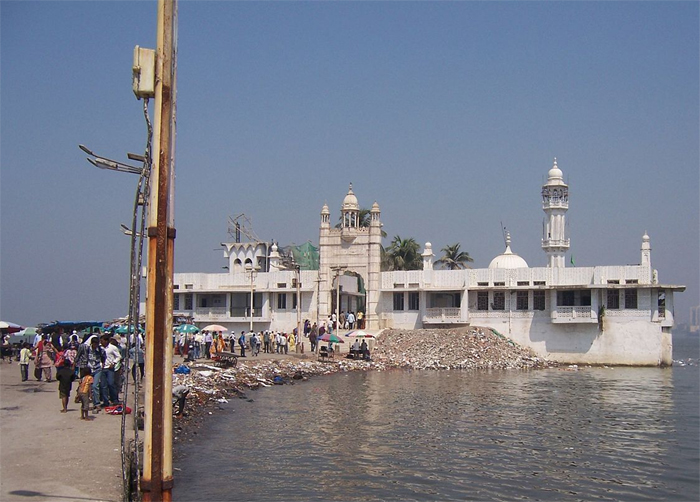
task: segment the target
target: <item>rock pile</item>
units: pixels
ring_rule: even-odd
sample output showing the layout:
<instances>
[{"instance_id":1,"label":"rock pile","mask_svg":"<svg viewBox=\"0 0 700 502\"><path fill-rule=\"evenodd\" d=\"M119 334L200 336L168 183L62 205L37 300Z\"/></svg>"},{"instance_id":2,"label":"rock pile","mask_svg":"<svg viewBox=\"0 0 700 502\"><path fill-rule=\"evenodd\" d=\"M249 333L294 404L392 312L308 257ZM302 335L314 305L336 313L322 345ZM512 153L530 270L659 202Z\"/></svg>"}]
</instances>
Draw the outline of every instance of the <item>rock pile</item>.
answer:
<instances>
[{"instance_id":1,"label":"rock pile","mask_svg":"<svg viewBox=\"0 0 700 502\"><path fill-rule=\"evenodd\" d=\"M377 338L372 355L372 361L352 360L338 357L334 360L320 362L315 360L313 355L281 360L240 360L237 367L225 369L196 361L190 365L191 373L186 375L174 374L174 385L183 384L191 389L190 396L195 397L201 402L224 400L234 395L239 397L245 395L246 390L307 379L311 376L358 370L381 370L393 368L428 369L523 369L548 367L554 364L532 355L530 350L517 346L514 342L487 328L471 327L456 329L386 330Z\"/></svg>"},{"instance_id":2,"label":"rock pile","mask_svg":"<svg viewBox=\"0 0 700 502\"><path fill-rule=\"evenodd\" d=\"M197 428L203 425L204 416L212 414L230 399L236 398L252 400L246 394L246 390L292 383L305 380L314 375L322 375L346 371L366 370L370 369L381 370L387 366L382 363L342 359L326 362L318 362L310 356L281 360L239 360L237 367L225 369L201 362L189 363L190 374L173 373L173 385L186 385L190 390L187 401L185 417L177 419L173 426L175 442L192 441L197 434Z\"/></svg>"},{"instance_id":3,"label":"rock pile","mask_svg":"<svg viewBox=\"0 0 700 502\"><path fill-rule=\"evenodd\" d=\"M201 424L202 417L232 398L248 399L246 390L307 380L310 376L349 371L380 370L396 368L425 369L530 369L550 367L556 364L534 356L531 352L488 328L471 327L456 329L386 330L374 342L371 361L344 359L339 354L335 360L317 362L313 354L281 360L264 359L239 361L237 367L226 369L200 362L190 363L190 374L173 374L173 385L185 384L190 390L187 407L189 413L175 425L176 440L182 441L196 433L195 428Z\"/></svg>"},{"instance_id":4,"label":"rock pile","mask_svg":"<svg viewBox=\"0 0 700 502\"><path fill-rule=\"evenodd\" d=\"M194 363L190 366L191 374L173 374L173 385L185 384L190 390L190 396L195 398L201 402L212 401L224 402L232 396L244 397L246 390L283 384L292 383L296 380L307 380L310 376L328 374L345 371L376 369L384 369L386 365L379 363L342 359L326 362L318 362L307 357L303 358L293 358L282 360L239 361L237 367L224 369L213 365L198 363Z\"/></svg>"},{"instance_id":5,"label":"rock pile","mask_svg":"<svg viewBox=\"0 0 700 502\"><path fill-rule=\"evenodd\" d=\"M554 364L535 356L529 349L518 346L514 342L488 328L471 327L456 329L386 330L380 335L372 357L390 367L403 367L415 369L521 369L549 367Z\"/></svg>"}]
</instances>

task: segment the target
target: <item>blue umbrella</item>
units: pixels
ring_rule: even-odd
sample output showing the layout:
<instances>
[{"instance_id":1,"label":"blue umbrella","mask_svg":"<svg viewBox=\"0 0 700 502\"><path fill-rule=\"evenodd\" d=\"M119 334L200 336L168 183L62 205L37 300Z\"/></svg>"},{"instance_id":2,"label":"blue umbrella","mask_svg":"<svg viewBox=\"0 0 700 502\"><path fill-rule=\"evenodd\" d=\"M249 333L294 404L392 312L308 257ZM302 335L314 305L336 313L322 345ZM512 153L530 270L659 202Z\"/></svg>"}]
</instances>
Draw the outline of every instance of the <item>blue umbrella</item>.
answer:
<instances>
[{"instance_id":1,"label":"blue umbrella","mask_svg":"<svg viewBox=\"0 0 700 502\"><path fill-rule=\"evenodd\" d=\"M176 331L180 333L184 333L188 334L195 333L199 332L200 330L197 326L190 324L182 324L176 328Z\"/></svg>"},{"instance_id":2,"label":"blue umbrella","mask_svg":"<svg viewBox=\"0 0 700 502\"><path fill-rule=\"evenodd\" d=\"M120 325L120 326L116 328L115 333L120 334L134 333L134 327L133 325L129 326L125 325ZM143 332L143 330L141 327L137 327L139 332Z\"/></svg>"}]
</instances>

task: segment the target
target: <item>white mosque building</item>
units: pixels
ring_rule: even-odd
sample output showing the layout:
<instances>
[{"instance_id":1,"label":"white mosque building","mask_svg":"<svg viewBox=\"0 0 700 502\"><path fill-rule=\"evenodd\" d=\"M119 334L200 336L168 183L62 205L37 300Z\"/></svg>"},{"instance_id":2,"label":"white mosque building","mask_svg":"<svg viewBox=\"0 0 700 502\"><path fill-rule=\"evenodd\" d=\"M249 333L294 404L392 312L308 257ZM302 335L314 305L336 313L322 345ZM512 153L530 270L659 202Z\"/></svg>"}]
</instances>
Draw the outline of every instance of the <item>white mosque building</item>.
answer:
<instances>
[{"instance_id":1,"label":"white mosque building","mask_svg":"<svg viewBox=\"0 0 700 502\"><path fill-rule=\"evenodd\" d=\"M657 271L652 268L650 239L646 232L642 239L639 265L580 267L566 267L565 256L571 243L567 235L568 187L555 160L541 191L544 215L542 247L547 257L546 267L529 267L524 259L511 251L510 236L506 236L506 250L483 269L434 270L431 243L424 244L422 270L381 271L381 215L378 203L373 204L367 221L361 221L360 206L351 186L343 201L339 228L331 225L331 212L326 204L322 207L318 248L308 247L319 255L304 266L288 265L274 242L225 243L224 257L228 259L227 273L176 273L174 277L174 313L193 317L198 325L218 323L235 332L249 329L290 331L302 320L324 322L332 312L363 311L367 330L374 333L384 328L412 329L430 327L482 326L491 328L542 357L568 364L668 365L672 363L673 292L684 292L685 286L660 284Z\"/></svg>"}]
</instances>

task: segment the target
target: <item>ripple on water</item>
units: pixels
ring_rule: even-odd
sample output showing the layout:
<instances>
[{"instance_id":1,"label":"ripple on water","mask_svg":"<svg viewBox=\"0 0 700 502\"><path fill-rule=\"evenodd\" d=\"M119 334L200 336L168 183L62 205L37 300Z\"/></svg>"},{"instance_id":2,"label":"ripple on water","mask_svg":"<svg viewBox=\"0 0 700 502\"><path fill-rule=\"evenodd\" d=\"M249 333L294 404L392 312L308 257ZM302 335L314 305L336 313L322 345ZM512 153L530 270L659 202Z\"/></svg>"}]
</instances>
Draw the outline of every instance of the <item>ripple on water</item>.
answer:
<instances>
[{"instance_id":1,"label":"ripple on water","mask_svg":"<svg viewBox=\"0 0 700 502\"><path fill-rule=\"evenodd\" d=\"M178 500L454 500L461 499L520 500L694 500L698 498L698 367L678 376L677 369L587 368L575 373L552 370L521 372L399 371L343 374L313 379L303 384L258 391L254 404L236 400L226 406L236 412L211 417L197 444L181 455L174 496Z\"/></svg>"}]
</instances>

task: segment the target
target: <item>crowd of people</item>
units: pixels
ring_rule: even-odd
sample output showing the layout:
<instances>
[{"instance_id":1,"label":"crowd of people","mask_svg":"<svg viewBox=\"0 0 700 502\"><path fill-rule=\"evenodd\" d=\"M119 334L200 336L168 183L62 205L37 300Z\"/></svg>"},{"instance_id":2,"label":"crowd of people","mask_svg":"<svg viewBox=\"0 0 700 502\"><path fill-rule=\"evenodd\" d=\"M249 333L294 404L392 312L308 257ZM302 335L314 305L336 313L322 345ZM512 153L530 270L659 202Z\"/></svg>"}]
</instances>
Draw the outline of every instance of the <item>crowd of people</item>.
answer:
<instances>
[{"instance_id":1,"label":"crowd of people","mask_svg":"<svg viewBox=\"0 0 700 502\"><path fill-rule=\"evenodd\" d=\"M122 388L126 370L130 369L133 380L144 378L144 341L141 334L130 334L128 349L126 337L116 333L102 332L96 328L81 337L75 330L69 335L59 328L49 333L38 331L32 343L23 342L17 355L22 382L30 381L30 368L33 364L33 376L36 381L54 382L54 370L62 405L61 412L66 413L74 382L78 382L76 392L75 403L81 404L81 420L91 419L89 412L97 414L106 409L120 406ZM245 358L247 352L252 357L258 356L261 351L266 354L286 354L290 352L304 352L304 341L308 339L312 353L318 352L322 339L326 333L332 334L336 329L364 328L364 316L362 312L355 313L342 311L337 319L334 313L327 320L317 323L304 320L302 335L298 334L296 328L289 332L270 330L226 334L222 331L203 331L195 333L174 333L173 340L175 352L190 360L216 358L217 354L229 352ZM356 340L349 352L356 357L360 356L369 360L369 351L365 341ZM13 353L10 349L2 351L2 359L12 361ZM10 347L7 335L2 341L3 348ZM130 368L125 368L126 361L130 361ZM328 341L328 348L332 350L332 342Z\"/></svg>"},{"instance_id":2,"label":"crowd of people","mask_svg":"<svg viewBox=\"0 0 700 502\"><path fill-rule=\"evenodd\" d=\"M339 329L360 329L364 327L364 316L362 312L355 313L342 311L338 318L334 313L325 321L311 323L308 319L304 321L301 336L297 332L297 327L289 332L271 330L255 331L241 331L240 334L206 330L194 333L173 332L173 341L175 353L183 356L186 360L209 359L215 358L222 352L237 353L238 357L258 356L261 351L265 354L286 354L290 352L305 352L304 342L308 339L311 352L315 353L319 350L321 340L326 333L333 334L337 325ZM369 350L365 347L364 353L369 359Z\"/></svg>"},{"instance_id":3,"label":"crowd of people","mask_svg":"<svg viewBox=\"0 0 700 502\"><path fill-rule=\"evenodd\" d=\"M246 351L253 357L258 356L260 352L267 353L287 354L291 351L303 350L298 343L295 329L290 333L268 330L258 332L252 331L241 331L240 335L233 334L228 335L221 331L210 331L206 330L196 333L177 333L173 338L176 354L182 355L185 359L194 360L203 358L211 359L223 352L230 352L234 354L238 351L239 357L246 357Z\"/></svg>"},{"instance_id":4,"label":"crowd of people","mask_svg":"<svg viewBox=\"0 0 700 502\"><path fill-rule=\"evenodd\" d=\"M62 405L61 412L66 413L74 382L78 382L74 403L81 404L81 419L90 420L89 412L96 414L108 408L119 407L121 403L120 395L122 391L127 353L126 338L118 334L100 333L99 330L84 335L81 341L76 330L69 335L60 329L51 333L37 333L32 343L24 342L19 352L19 364L22 383L30 379L29 369L33 362L33 376L37 381L54 382L54 370ZM144 361L143 338L139 333L135 338L132 333L129 354L133 379L144 377Z\"/></svg>"}]
</instances>

